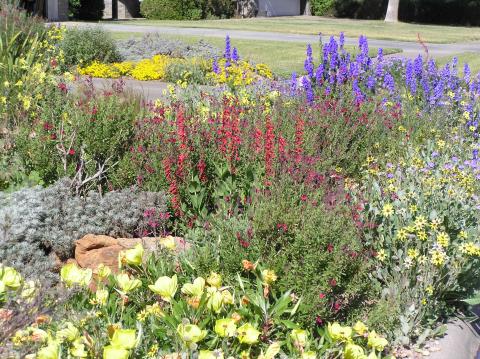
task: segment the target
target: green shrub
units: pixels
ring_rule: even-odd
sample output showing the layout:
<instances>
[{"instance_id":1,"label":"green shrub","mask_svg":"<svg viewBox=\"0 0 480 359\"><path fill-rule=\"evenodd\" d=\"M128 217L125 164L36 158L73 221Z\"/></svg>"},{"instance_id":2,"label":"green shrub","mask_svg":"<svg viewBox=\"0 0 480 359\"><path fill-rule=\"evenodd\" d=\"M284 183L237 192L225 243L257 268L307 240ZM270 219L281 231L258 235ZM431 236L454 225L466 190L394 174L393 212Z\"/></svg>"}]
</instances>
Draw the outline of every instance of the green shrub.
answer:
<instances>
[{"instance_id":1,"label":"green shrub","mask_svg":"<svg viewBox=\"0 0 480 359\"><path fill-rule=\"evenodd\" d=\"M180 1L174 0L142 0L140 7L141 14L148 19L161 19L176 20L180 20L184 18L182 11L182 5Z\"/></svg>"},{"instance_id":2,"label":"green shrub","mask_svg":"<svg viewBox=\"0 0 480 359\"><path fill-rule=\"evenodd\" d=\"M197 20L207 18L227 18L232 16L234 11L234 3L230 0L186 0L182 1L174 0L143 0L140 9L142 15L149 19L186 20Z\"/></svg>"},{"instance_id":3,"label":"green shrub","mask_svg":"<svg viewBox=\"0 0 480 359\"><path fill-rule=\"evenodd\" d=\"M60 45L62 52L63 50L65 66L71 66L80 64L87 65L95 61L104 62L114 62L120 60L120 56L116 48L115 43L108 32L99 28L94 28L78 29L74 28L67 30Z\"/></svg>"},{"instance_id":4,"label":"green shrub","mask_svg":"<svg viewBox=\"0 0 480 359\"><path fill-rule=\"evenodd\" d=\"M133 124L137 115L141 114L139 98L125 93L106 93L102 95L97 93L87 93L86 97L79 98L72 95L66 95L57 90L45 103L44 110L39 113L37 120L30 125L23 126L18 132L16 139L16 149L26 168L30 171L37 171L45 184L50 184L65 176L75 177L77 191L83 191L93 186L109 184L110 173L129 150L134 128Z\"/></svg>"},{"instance_id":5,"label":"green shrub","mask_svg":"<svg viewBox=\"0 0 480 359\"><path fill-rule=\"evenodd\" d=\"M311 9L313 14L319 16L331 15L334 12L336 0L313 0L311 3Z\"/></svg>"},{"instance_id":6,"label":"green shrub","mask_svg":"<svg viewBox=\"0 0 480 359\"><path fill-rule=\"evenodd\" d=\"M218 270L228 274L232 281L236 272L241 270L240 259L246 259L252 262L260 261L280 274L279 288L289 288L297 295L303 297L303 304L299 311L299 320L308 325L314 324L316 318L322 321L351 319L363 311L365 298L374 297L375 291L367 280L371 262L369 252L363 246L359 239L348 208L340 206L328 209L322 203L323 196L310 193L307 200L303 196L302 185L286 182L271 189L270 193L257 196L253 199L251 207L244 215L233 216L225 214L208 221L207 230L190 231L191 240L206 247L197 252L198 256L195 262L198 267L207 270L209 263L215 263Z\"/></svg>"}]
</instances>

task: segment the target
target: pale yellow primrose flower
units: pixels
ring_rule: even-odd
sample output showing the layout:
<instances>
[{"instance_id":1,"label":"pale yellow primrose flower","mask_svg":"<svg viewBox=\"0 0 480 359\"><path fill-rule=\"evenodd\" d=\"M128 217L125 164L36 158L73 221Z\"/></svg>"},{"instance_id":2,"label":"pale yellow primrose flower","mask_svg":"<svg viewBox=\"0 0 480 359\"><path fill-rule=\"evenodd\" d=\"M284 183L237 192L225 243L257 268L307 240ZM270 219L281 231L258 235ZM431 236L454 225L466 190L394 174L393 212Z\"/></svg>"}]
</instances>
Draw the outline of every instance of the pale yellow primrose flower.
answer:
<instances>
[{"instance_id":1,"label":"pale yellow primrose flower","mask_svg":"<svg viewBox=\"0 0 480 359\"><path fill-rule=\"evenodd\" d=\"M204 339L207 334L207 331L203 330L202 330L197 326L193 324L180 324L177 328L177 332L182 340L183 341L188 344L195 343L196 343Z\"/></svg>"},{"instance_id":2,"label":"pale yellow primrose flower","mask_svg":"<svg viewBox=\"0 0 480 359\"><path fill-rule=\"evenodd\" d=\"M111 345L118 348L128 349L133 349L136 345L137 344L136 339L136 333L135 329L117 329L114 333L111 340Z\"/></svg>"},{"instance_id":3,"label":"pale yellow primrose flower","mask_svg":"<svg viewBox=\"0 0 480 359\"><path fill-rule=\"evenodd\" d=\"M100 264L97 268L97 274L100 279L104 279L108 277L112 272L110 268L109 267L104 265L105 264Z\"/></svg>"},{"instance_id":4,"label":"pale yellow primrose flower","mask_svg":"<svg viewBox=\"0 0 480 359\"><path fill-rule=\"evenodd\" d=\"M332 339L334 341L346 341L351 338L352 333L352 329L349 327L343 327L338 323L332 323L334 324L329 323L327 327L327 331L329 335Z\"/></svg>"},{"instance_id":5,"label":"pale yellow primrose flower","mask_svg":"<svg viewBox=\"0 0 480 359\"><path fill-rule=\"evenodd\" d=\"M379 337L375 331L373 331L369 333L368 338L368 346L380 352L382 352L387 344L388 346L388 342L385 338Z\"/></svg>"},{"instance_id":6,"label":"pale yellow primrose flower","mask_svg":"<svg viewBox=\"0 0 480 359\"><path fill-rule=\"evenodd\" d=\"M344 355L344 359L365 359L367 358L364 352L363 348L357 345L353 344L350 343L345 346Z\"/></svg>"},{"instance_id":7,"label":"pale yellow primrose flower","mask_svg":"<svg viewBox=\"0 0 480 359\"><path fill-rule=\"evenodd\" d=\"M207 282L210 286L218 288L221 287L222 281L222 276L217 273L213 272L212 271L210 275L207 279Z\"/></svg>"},{"instance_id":8,"label":"pale yellow primrose flower","mask_svg":"<svg viewBox=\"0 0 480 359\"><path fill-rule=\"evenodd\" d=\"M191 283L187 283L182 286L181 292L184 294L200 298L203 294L205 286L205 279L201 277L199 277L194 280L193 284Z\"/></svg>"},{"instance_id":9,"label":"pale yellow primrose flower","mask_svg":"<svg viewBox=\"0 0 480 359\"><path fill-rule=\"evenodd\" d=\"M280 352L280 348L281 346L279 342L275 342L271 344L270 344L265 354L264 355L262 350L262 352L259 356L258 359L274 359L276 355Z\"/></svg>"},{"instance_id":10,"label":"pale yellow primrose flower","mask_svg":"<svg viewBox=\"0 0 480 359\"><path fill-rule=\"evenodd\" d=\"M233 305L234 303L234 299L232 294L227 290L223 290L221 293L222 295L222 299L223 303L229 305Z\"/></svg>"},{"instance_id":11,"label":"pale yellow primrose flower","mask_svg":"<svg viewBox=\"0 0 480 359\"><path fill-rule=\"evenodd\" d=\"M174 296L177 290L177 277L175 274L172 278L165 276L158 278L154 285L147 286L155 293L161 296L164 301L170 302Z\"/></svg>"},{"instance_id":12,"label":"pale yellow primrose flower","mask_svg":"<svg viewBox=\"0 0 480 359\"><path fill-rule=\"evenodd\" d=\"M59 355L59 344L55 341L51 341L48 345L48 346L41 348L38 352L36 358L39 359L58 359Z\"/></svg>"},{"instance_id":13,"label":"pale yellow primrose flower","mask_svg":"<svg viewBox=\"0 0 480 359\"><path fill-rule=\"evenodd\" d=\"M234 337L237 329L237 327L234 319L230 318L225 318L223 319L218 319L216 322L214 330L216 334L220 336L221 337Z\"/></svg>"},{"instance_id":14,"label":"pale yellow primrose flower","mask_svg":"<svg viewBox=\"0 0 480 359\"><path fill-rule=\"evenodd\" d=\"M317 357L316 358L316 353L312 351L307 351L309 352L304 352L301 357L301 359L316 359Z\"/></svg>"},{"instance_id":15,"label":"pale yellow primrose flower","mask_svg":"<svg viewBox=\"0 0 480 359\"><path fill-rule=\"evenodd\" d=\"M297 329L293 329L290 334L290 337L293 341L295 346L298 347L305 347L307 340L308 334L306 330Z\"/></svg>"},{"instance_id":16,"label":"pale yellow primrose flower","mask_svg":"<svg viewBox=\"0 0 480 359\"><path fill-rule=\"evenodd\" d=\"M223 303L223 297L221 292L217 290L218 289L214 287L211 287L207 288L207 297L208 295L207 303L207 307L211 310L216 313L219 313L222 307Z\"/></svg>"},{"instance_id":17,"label":"pale yellow primrose flower","mask_svg":"<svg viewBox=\"0 0 480 359\"><path fill-rule=\"evenodd\" d=\"M103 359L128 359L130 354L128 350L122 348L118 348L111 345L107 346L105 346L103 352Z\"/></svg>"},{"instance_id":18,"label":"pale yellow primrose flower","mask_svg":"<svg viewBox=\"0 0 480 359\"><path fill-rule=\"evenodd\" d=\"M222 351L220 350L213 350L215 351L207 350L201 350L199 353L198 359L224 359L224 355Z\"/></svg>"},{"instance_id":19,"label":"pale yellow primrose flower","mask_svg":"<svg viewBox=\"0 0 480 359\"><path fill-rule=\"evenodd\" d=\"M10 267L0 267L0 281L7 287L14 290L18 289L21 286L22 282L22 278L21 276L14 268Z\"/></svg>"},{"instance_id":20,"label":"pale yellow primrose flower","mask_svg":"<svg viewBox=\"0 0 480 359\"><path fill-rule=\"evenodd\" d=\"M168 236L159 240L160 245L169 250L173 251L176 249L176 245L175 238L172 236Z\"/></svg>"},{"instance_id":21,"label":"pale yellow primrose flower","mask_svg":"<svg viewBox=\"0 0 480 359\"><path fill-rule=\"evenodd\" d=\"M95 297L96 301L99 305L104 305L106 304L108 299L109 293L107 289L97 289Z\"/></svg>"},{"instance_id":22,"label":"pale yellow primrose flower","mask_svg":"<svg viewBox=\"0 0 480 359\"><path fill-rule=\"evenodd\" d=\"M56 332L56 339L60 342L65 342L63 341L71 342L75 341L80 335L80 333L78 329L71 322L67 322L66 324L65 322L64 328Z\"/></svg>"},{"instance_id":23,"label":"pale yellow primrose flower","mask_svg":"<svg viewBox=\"0 0 480 359\"><path fill-rule=\"evenodd\" d=\"M82 269L78 267L75 263L70 263L62 267L61 272L61 279L67 286L71 286L77 284L84 287L88 286L92 277L92 269Z\"/></svg>"},{"instance_id":24,"label":"pale yellow primrose flower","mask_svg":"<svg viewBox=\"0 0 480 359\"><path fill-rule=\"evenodd\" d=\"M363 336L365 332L369 331L368 330L368 327L362 322L361 321L357 321L355 325L353 326L353 330L359 335Z\"/></svg>"},{"instance_id":25,"label":"pale yellow primrose flower","mask_svg":"<svg viewBox=\"0 0 480 359\"><path fill-rule=\"evenodd\" d=\"M140 287L142 283L139 279L131 279L129 275L126 273L121 273L117 275L116 274L115 279L120 288L123 293L127 293L136 289Z\"/></svg>"},{"instance_id":26,"label":"pale yellow primrose flower","mask_svg":"<svg viewBox=\"0 0 480 359\"><path fill-rule=\"evenodd\" d=\"M83 342L84 337L82 337L73 342L72 345L69 349L69 354L74 357L77 358L85 358L88 356L88 352L85 350L85 346Z\"/></svg>"},{"instance_id":27,"label":"pale yellow primrose flower","mask_svg":"<svg viewBox=\"0 0 480 359\"><path fill-rule=\"evenodd\" d=\"M142 245L143 244L138 243L134 248L128 250L122 251L119 254L119 263L120 267L125 264L138 266L142 264L143 257L144 253L144 249Z\"/></svg>"},{"instance_id":28,"label":"pale yellow primrose flower","mask_svg":"<svg viewBox=\"0 0 480 359\"><path fill-rule=\"evenodd\" d=\"M257 330L254 326L249 323L247 323L238 328L238 336L237 336L240 342L240 343L249 345L254 344L258 342L258 338L261 333L261 332Z\"/></svg>"}]
</instances>

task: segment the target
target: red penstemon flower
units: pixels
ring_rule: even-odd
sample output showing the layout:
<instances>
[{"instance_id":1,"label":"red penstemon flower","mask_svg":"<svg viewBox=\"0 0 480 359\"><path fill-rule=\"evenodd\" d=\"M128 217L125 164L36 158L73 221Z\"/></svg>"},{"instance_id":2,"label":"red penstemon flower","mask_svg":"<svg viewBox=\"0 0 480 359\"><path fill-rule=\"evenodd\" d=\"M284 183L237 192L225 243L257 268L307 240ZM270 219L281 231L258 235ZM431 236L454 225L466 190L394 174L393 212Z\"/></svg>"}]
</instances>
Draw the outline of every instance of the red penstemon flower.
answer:
<instances>
[{"instance_id":1,"label":"red penstemon flower","mask_svg":"<svg viewBox=\"0 0 480 359\"><path fill-rule=\"evenodd\" d=\"M265 172L266 179L273 177L273 162L275 158L274 147L274 139L275 141L274 128L270 116L266 116L265 123L264 147Z\"/></svg>"}]
</instances>

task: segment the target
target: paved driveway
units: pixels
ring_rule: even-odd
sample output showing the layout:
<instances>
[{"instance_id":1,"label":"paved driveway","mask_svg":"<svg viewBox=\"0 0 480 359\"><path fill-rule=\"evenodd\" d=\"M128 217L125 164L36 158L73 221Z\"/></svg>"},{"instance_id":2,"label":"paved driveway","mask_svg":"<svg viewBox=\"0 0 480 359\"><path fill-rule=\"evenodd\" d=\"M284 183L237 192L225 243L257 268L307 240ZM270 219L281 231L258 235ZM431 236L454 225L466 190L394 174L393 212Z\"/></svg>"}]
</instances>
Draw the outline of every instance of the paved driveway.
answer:
<instances>
[{"instance_id":1,"label":"paved driveway","mask_svg":"<svg viewBox=\"0 0 480 359\"><path fill-rule=\"evenodd\" d=\"M92 23L70 22L63 23L68 27L85 27L98 26L110 31L117 32L140 33L150 33L155 32L174 35L192 35L210 37L224 37L228 35L235 39L268 40L295 42L314 43L318 41L318 36L314 35L291 34L285 33L218 29L170 27L150 25L139 25L107 23L98 24ZM438 57L452 55L464 52L478 52L480 56L480 41L475 42L444 44L427 44L431 56ZM398 48L403 50L402 56L413 58L419 54L423 54L424 50L420 44L415 42L395 41L389 40L369 39L369 45L376 48ZM345 44L352 45L357 45L357 39L347 38ZM329 39L325 36L322 40L326 41Z\"/></svg>"}]
</instances>

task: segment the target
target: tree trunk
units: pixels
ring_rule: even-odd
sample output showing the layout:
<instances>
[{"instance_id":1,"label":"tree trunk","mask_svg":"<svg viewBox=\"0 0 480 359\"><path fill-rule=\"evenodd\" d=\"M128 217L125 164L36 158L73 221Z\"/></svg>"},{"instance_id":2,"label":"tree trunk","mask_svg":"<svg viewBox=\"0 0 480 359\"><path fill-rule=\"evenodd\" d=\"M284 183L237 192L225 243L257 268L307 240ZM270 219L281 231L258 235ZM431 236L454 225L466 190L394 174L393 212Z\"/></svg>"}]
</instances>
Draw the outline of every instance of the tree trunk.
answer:
<instances>
[{"instance_id":1,"label":"tree trunk","mask_svg":"<svg viewBox=\"0 0 480 359\"><path fill-rule=\"evenodd\" d=\"M398 18L399 6L400 0L389 0L388 5L387 11L385 19L385 22L398 22Z\"/></svg>"},{"instance_id":2,"label":"tree trunk","mask_svg":"<svg viewBox=\"0 0 480 359\"><path fill-rule=\"evenodd\" d=\"M311 7L310 0L306 0L305 9L303 15L310 16L312 15L311 11Z\"/></svg>"}]
</instances>

